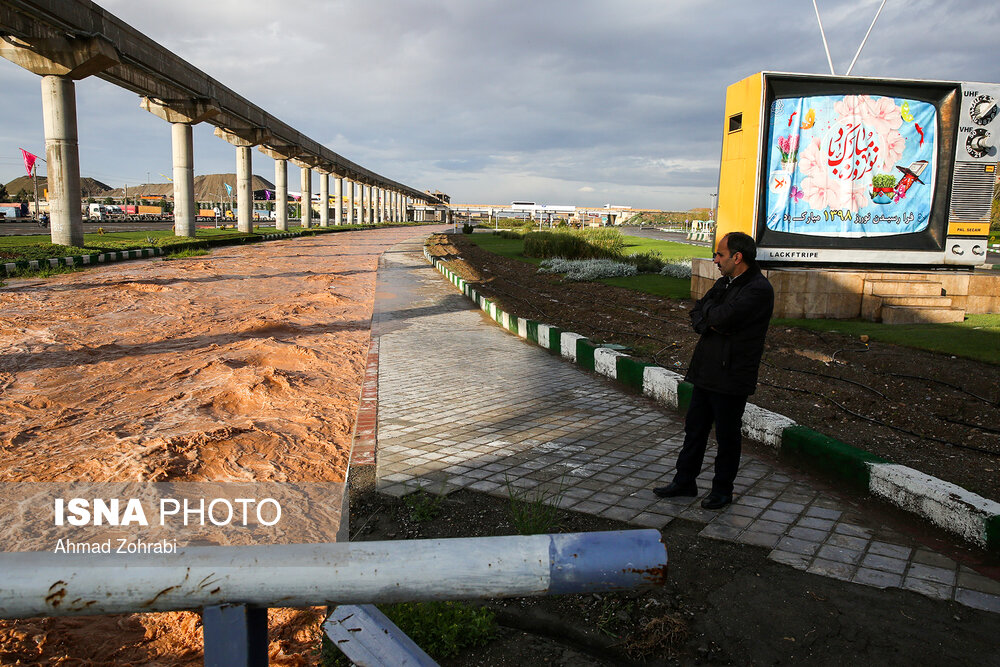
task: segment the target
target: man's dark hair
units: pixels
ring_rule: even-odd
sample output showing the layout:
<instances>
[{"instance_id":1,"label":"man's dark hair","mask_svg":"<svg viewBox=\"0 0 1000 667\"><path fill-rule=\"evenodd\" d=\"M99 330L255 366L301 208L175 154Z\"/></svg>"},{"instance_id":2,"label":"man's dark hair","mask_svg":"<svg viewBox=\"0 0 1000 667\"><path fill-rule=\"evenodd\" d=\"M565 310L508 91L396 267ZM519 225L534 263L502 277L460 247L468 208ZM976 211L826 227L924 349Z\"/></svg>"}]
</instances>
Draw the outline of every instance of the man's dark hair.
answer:
<instances>
[{"instance_id":1,"label":"man's dark hair","mask_svg":"<svg viewBox=\"0 0 1000 667\"><path fill-rule=\"evenodd\" d=\"M750 267L757 267L756 256L756 244L752 237L745 233L741 232L730 232L723 237L727 240L727 247L731 255L737 252L741 253L744 262Z\"/></svg>"}]
</instances>

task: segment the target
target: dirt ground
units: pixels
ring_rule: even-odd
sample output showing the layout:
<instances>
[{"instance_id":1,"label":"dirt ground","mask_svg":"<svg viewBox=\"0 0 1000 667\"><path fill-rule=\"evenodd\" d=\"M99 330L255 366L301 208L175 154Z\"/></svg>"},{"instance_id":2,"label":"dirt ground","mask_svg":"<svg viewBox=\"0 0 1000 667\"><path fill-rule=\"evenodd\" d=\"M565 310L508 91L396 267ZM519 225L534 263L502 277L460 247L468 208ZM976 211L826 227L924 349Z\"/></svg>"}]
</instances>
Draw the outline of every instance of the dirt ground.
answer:
<instances>
[{"instance_id":1,"label":"dirt ground","mask_svg":"<svg viewBox=\"0 0 1000 667\"><path fill-rule=\"evenodd\" d=\"M441 661L446 667L556 665L571 667L605 665L758 665L799 664L836 667L846 664L881 665L938 664L996 664L996 639L1000 634L1000 616L896 589L880 590L805 573L767 560L767 549L698 537L701 525L676 519L662 532L669 556L667 585L648 591L493 600L483 603L496 614L499 630L492 642ZM351 540L418 539L516 534L508 500L463 490L435 502L438 514L431 519L411 511L404 501L373 493L369 487L352 479ZM564 532L629 529L628 525L589 515L561 510L550 532Z\"/></svg>"},{"instance_id":2,"label":"dirt ground","mask_svg":"<svg viewBox=\"0 0 1000 667\"><path fill-rule=\"evenodd\" d=\"M1000 500L1000 366L841 335L772 326L768 334L758 389L751 402L859 448L958 485L990 499ZM692 302L671 300L598 283L562 281L559 276L538 273L535 266L484 252L462 234L441 235L431 252L450 261L451 268L509 313L572 331L597 341L629 345L633 356L684 374L697 338L688 321Z\"/></svg>"},{"instance_id":3,"label":"dirt ground","mask_svg":"<svg viewBox=\"0 0 1000 667\"><path fill-rule=\"evenodd\" d=\"M211 255L171 261L133 261L44 279L8 280L0 296L0 482L206 481L343 482L368 346L378 258L385 249L420 232L412 227L335 234L215 250ZM201 618L191 612L0 622L0 664L201 665ZM316 659L318 621L317 610L271 610L271 664L305 665Z\"/></svg>"}]
</instances>

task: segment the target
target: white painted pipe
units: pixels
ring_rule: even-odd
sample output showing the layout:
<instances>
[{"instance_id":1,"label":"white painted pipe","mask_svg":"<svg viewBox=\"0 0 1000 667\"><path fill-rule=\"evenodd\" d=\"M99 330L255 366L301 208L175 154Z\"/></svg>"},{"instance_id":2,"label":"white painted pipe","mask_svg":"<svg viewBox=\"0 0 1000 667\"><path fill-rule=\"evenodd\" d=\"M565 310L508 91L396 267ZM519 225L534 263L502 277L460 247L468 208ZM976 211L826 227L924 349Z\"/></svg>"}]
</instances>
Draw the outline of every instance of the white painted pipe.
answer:
<instances>
[{"instance_id":1,"label":"white painted pipe","mask_svg":"<svg viewBox=\"0 0 1000 667\"><path fill-rule=\"evenodd\" d=\"M657 530L634 530L571 534L378 542L182 548L171 554L77 554L30 552L0 554L0 618L13 618L187 610L228 603L266 607L353 604L424 600L471 599L618 590L660 585L665 580L667 555Z\"/></svg>"}]
</instances>

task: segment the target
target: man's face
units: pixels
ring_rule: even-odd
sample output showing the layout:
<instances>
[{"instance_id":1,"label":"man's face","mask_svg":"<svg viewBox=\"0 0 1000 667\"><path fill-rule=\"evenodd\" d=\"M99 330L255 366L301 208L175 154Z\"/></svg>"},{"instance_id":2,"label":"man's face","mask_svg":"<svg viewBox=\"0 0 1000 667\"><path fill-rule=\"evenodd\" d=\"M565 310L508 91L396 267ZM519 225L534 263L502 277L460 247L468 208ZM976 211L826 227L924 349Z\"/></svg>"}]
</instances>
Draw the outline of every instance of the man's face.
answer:
<instances>
[{"instance_id":1,"label":"man's face","mask_svg":"<svg viewBox=\"0 0 1000 667\"><path fill-rule=\"evenodd\" d=\"M713 260L722 275L728 277L734 277L737 264L737 261L729 251L728 246L728 239L724 236L720 241L717 247L717 251L714 253ZM738 252L737 257L742 257Z\"/></svg>"}]
</instances>

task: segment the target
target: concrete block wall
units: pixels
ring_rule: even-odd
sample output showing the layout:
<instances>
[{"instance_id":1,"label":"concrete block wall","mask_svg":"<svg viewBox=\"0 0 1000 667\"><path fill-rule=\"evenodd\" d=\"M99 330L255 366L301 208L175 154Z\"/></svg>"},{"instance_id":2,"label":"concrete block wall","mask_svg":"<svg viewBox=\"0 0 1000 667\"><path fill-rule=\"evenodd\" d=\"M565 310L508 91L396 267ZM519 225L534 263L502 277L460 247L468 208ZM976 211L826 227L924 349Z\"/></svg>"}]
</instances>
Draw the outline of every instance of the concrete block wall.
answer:
<instances>
[{"instance_id":1,"label":"concrete block wall","mask_svg":"<svg viewBox=\"0 0 1000 667\"><path fill-rule=\"evenodd\" d=\"M878 292L878 281L897 281L898 294L925 294L939 296L942 289L951 300L951 307L964 309L969 314L1000 313L1000 272L955 272L871 271L840 269L771 268L763 270L775 290L775 318L849 318L862 317L878 308L876 303L864 304L864 297ZM720 276L711 259L692 259L691 295L694 300L702 297ZM909 289L905 283L913 283Z\"/></svg>"}]
</instances>

